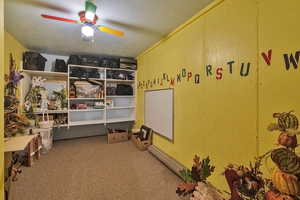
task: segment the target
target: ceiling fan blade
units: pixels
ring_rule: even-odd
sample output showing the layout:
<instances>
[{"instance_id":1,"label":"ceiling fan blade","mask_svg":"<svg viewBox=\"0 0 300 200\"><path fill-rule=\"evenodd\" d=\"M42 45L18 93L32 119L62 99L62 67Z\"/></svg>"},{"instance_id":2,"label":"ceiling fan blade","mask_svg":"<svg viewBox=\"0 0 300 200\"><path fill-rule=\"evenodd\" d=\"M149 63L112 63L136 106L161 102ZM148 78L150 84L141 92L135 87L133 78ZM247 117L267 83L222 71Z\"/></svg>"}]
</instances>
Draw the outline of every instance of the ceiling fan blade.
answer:
<instances>
[{"instance_id":1,"label":"ceiling fan blade","mask_svg":"<svg viewBox=\"0 0 300 200\"><path fill-rule=\"evenodd\" d=\"M42 14L41 16L44 18L54 20L62 21L72 23L81 23L79 21L70 19L64 18L53 16Z\"/></svg>"},{"instance_id":2,"label":"ceiling fan blade","mask_svg":"<svg viewBox=\"0 0 300 200\"><path fill-rule=\"evenodd\" d=\"M103 26L99 26L98 29L103 32L111 34L119 37L123 37L124 36L124 32L123 32L113 29Z\"/></svg>"},{"instance_id":3,"label":"ceiling fan blade","mask_svg":"<svg viewBox=\"0 0 300 200\"><path fill-rule=\"evenodd\" d=\"M85 3L85 12L89 12L96 13L97 6L94 4L95 3L90 0L87 0Z\"/></svg>"}]
</instances>

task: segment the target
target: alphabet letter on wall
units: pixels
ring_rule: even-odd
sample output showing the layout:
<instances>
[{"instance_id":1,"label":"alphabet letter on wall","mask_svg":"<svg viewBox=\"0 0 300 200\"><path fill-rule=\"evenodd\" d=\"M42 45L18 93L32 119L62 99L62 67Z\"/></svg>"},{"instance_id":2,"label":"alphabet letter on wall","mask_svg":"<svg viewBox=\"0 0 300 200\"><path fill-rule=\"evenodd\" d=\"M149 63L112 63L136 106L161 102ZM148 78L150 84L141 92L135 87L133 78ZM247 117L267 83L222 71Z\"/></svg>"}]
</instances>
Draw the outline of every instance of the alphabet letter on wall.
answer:
<instances>
[{"instance_id":1,"label":"alphabet letter on wall","mask_svg":"<svg viewBox=\"0 0 300 200\"><path fill-rule=\"evenodd\" d=\"M216 78L217 80L221 80L223 76L222 71L223 73L223 68L217 68L216 73Z\"/></svg>"},{"instance_id":2,"label":"alphabet letter on wall","mask_svg":"<svg viewBox=\"0 0 300 200\"><path fill-rule=\"evenodd\" d=\"M300 51L297 51L295 54L295 58L293 54L290 55L290 58L288 54L285 54L283 55L284 57L286 68L286 70L289 70L290 68L291 62L293 66L296 70L298 67L299 59L300 55Z\"/></svg>"}]
</instances>

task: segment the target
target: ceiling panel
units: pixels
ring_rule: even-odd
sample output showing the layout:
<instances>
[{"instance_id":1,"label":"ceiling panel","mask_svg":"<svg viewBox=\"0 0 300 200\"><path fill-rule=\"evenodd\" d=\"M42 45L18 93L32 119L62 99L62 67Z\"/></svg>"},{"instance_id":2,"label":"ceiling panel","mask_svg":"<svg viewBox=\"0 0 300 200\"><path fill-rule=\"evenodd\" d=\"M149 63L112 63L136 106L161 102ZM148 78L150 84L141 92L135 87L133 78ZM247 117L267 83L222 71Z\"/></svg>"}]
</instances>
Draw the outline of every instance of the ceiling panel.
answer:
<instances>
[{"instance_id":1,"label":"ceiling panel","mask_svg":"<svg viewBox=\"0 0 300 200\"><path fill-rule=\"evenodd\" d=\"M95 42L88 42L81 40L81 26L77 24L72 24L44 19L39 15L46 14L78 20L78 12L84 9L85 0L5 0L5 29L29 49L37 50L46 53L66 54L77 53L104 54L126 56L136 56L152 45L191 17L214 0L112 0L95 0L98 7L97 14L99 17L98 24L105 25L125 32L125 37L120 38L100 32L95 32Z\"/></svg>"}]
</instances>

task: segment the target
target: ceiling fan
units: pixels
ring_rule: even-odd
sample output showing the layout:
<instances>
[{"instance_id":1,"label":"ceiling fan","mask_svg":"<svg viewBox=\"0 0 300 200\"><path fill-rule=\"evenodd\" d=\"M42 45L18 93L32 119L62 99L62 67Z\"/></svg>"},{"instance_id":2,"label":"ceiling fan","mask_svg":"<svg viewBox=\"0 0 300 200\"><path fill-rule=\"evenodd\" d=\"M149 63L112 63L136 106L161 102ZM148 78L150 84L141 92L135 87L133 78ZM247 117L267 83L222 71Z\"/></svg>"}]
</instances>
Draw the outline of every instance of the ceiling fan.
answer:
<instances>
[{"instance_id":1,"label":"ceiling fan","mask_svg":"<svg viewBox=\"0 0 300 200\"><path fill-rule=\"evenodd\" d=\"M124 36L124 32L109 28L109 27L104 26L100 25L96 25L98 18L97 14L96 16L96 11L97 7L92 0L86 0L85 5L85 10L78 13L79 17L79 20L76 20L59 17L42 14L41 16L44 18L54 20L63 21L65 22L78 24L82 25L81 31L83 39L88 40L93 40L95 30L99 30L99 31L114 35L119 37L123 37Z\"/></svg>"}]
</instances>

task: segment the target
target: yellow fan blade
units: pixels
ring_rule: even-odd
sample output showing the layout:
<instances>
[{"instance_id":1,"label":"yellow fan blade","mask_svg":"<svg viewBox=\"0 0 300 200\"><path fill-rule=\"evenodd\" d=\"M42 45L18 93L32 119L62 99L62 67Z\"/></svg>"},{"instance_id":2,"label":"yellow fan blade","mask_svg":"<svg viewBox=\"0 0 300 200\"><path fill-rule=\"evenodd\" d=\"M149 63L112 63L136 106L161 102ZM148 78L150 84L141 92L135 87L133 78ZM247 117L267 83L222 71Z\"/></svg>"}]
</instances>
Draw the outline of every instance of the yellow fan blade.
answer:
<instances>
[{"instance_id":1,"label":"yellow fan blade","mask_svg":"<svg viewBox=\"0 0 300 200\"><path fill-rule=\"evenodd\" d=\"M111 34L119 37L123 37L124 36L124 32L123 32L113 29L103 26L99 26L98 29L103 32Z\"/></svg>"}]
</instances>

